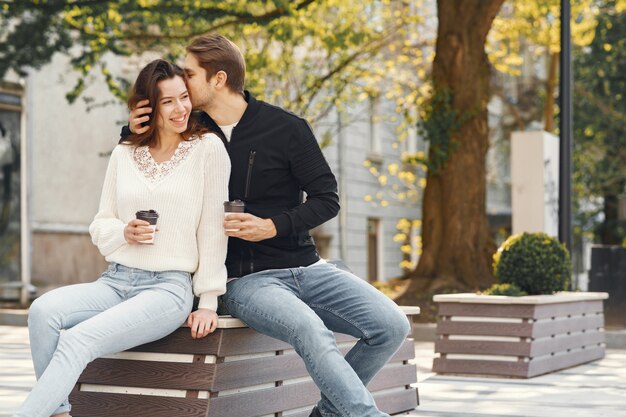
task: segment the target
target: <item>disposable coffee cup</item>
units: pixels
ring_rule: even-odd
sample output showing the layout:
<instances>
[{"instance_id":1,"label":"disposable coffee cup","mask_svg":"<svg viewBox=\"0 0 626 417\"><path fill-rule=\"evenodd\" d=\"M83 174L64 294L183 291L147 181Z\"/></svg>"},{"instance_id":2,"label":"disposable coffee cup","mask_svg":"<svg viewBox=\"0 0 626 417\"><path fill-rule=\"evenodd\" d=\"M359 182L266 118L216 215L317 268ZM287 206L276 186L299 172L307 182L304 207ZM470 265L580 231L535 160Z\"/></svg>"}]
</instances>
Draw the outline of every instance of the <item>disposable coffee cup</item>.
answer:
<instances>
[{"instance_id":1,"label":"disposable coffee cup","mask_svg":"<svg viewBox=\"0 0 626 417\"><path fill-rule=\"evenodd\" d=\"M245 211L245 204L243 201L236 199L238 200L224 202L224 214L225 216L229 214L240 213L244 213ZM239 229L225 229L225 231L239 231Z\"/></svg>"},{"instance_id":2,"label":"disposable coffee cup","mask_svg":"<svg viewBox=\"0 0 626 417\"><path fill-rule=\"evenodd\" d=\"M151 224L148 226L143 226L152 229L151 237L149 240L141 241L138 243L147 244L154 244L154 240L155 236L157 222L159 215L155 210L141 210L136 212L136 219L147 221Z\"/></svg>"}]
</instances>

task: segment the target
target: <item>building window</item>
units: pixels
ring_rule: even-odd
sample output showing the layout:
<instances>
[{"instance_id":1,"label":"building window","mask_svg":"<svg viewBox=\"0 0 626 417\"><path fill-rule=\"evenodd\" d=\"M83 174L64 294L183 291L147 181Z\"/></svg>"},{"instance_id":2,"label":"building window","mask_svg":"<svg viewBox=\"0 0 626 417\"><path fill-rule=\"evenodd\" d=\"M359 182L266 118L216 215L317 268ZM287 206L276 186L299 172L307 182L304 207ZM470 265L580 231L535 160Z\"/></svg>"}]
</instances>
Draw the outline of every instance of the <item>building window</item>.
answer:
<instances>
[{"instance_id":1,"label":"building window","mask_svg":"<svg viewBox=\"0 0 626 417\"><path fill-rule=\"evenodd\" d=\"M376 156L380 159L382 156L382 143L381 134L380 113L380 99L377 97L370 97L369 102L369 127L370 147L369 152L371 156Z\"/></svg>"},{"instance_id":2,"label":"building window","mask_svg":"<svg viewBox=\"0 0 626 417\"><path fill-rule=\"evenodd\" d=\"M402 142L402 150L410 154L415 154L418 150L418 146L417 142L418 142L417 128L413 126L409 126L407 131L407 135L406 139Z\"/></svg>"},{"instance_id":3,"label":"building window","mask_svg":"<svg viewBox=\"0 0 626 417\"><path fill-rule=\"evenodd\" d=\"M15 285L21 282L21 257L22 249L21 244L22 218L21 214L22 200L21 185L22 187L21 144L22 139L21 128L22 115L21 100L21 93L16 90L0 87L0 297L15 298L19 293L19 286Z\"/></svg>"},{"instance_id":4,"label":"building window","mask_svg":"<svg viewBox=\"0 0 626 417\"><path fill-rule=\"evenodd\" d=\"M373 282L373 281L382 280L382 244L381 235L382 237L381 222L379 218L367 218L367 254L368 264L367 271L368 281Z\"/></svg>"}]
</instances>

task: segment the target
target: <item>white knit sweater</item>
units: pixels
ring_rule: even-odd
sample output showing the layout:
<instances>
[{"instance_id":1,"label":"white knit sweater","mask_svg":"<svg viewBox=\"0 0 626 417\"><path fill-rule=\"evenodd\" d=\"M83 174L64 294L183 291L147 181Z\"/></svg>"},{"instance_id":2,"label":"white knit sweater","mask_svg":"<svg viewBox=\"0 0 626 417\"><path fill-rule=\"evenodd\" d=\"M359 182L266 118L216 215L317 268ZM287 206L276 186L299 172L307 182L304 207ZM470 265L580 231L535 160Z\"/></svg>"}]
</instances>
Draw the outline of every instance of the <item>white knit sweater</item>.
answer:
<instances>
[{"instance_id":1,"label":"white knit sweater","mask_svg":"<svg viewBox=\"0 0 626 417\"><path fill-rule=\"evenodd\" d=\"M200 297L199 307L217 310L217 297L225 292L227 272L224 264L227 250L227 240L223 228L223 202L228 200L228 181L230 173L230 160L221 140L215 134L207 134L202 137L170 172L156 181L150 181L137 165L133 157L134 146L118 145L112 152L103 187L99 210L89 229L93 242L109 262L114 262L130 267L153 271L178 270L193 273L193 292ZM158 228L153 245L127 243L124 237L124 226L135 217L136 211L154 209L159 213Z\"/></svg>"}]
</instances>

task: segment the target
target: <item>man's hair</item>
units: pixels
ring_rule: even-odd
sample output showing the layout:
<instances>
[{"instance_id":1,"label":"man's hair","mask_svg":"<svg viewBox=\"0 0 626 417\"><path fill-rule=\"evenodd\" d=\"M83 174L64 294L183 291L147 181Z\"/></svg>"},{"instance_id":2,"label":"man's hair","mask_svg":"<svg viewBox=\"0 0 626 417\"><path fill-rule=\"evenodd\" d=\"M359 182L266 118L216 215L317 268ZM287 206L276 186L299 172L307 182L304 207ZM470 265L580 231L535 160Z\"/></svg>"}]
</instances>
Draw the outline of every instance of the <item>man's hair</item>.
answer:
<instances>
[{"instance_id":1,"label":"man's hair","mask_svg":"<svg viewBox=\"0 0 626 417\"><path fill-rule=\"evenodd\" d=\"M207 81L220 71L224 71L227 75L226 85L231 91L236 93L243 92L244 86L246 67L244 58L238 47L232 42L226 38L218 34L210 34L197 37L186 47L187 52L194 55L207 74Z\"/></svg>"}]
</instances>

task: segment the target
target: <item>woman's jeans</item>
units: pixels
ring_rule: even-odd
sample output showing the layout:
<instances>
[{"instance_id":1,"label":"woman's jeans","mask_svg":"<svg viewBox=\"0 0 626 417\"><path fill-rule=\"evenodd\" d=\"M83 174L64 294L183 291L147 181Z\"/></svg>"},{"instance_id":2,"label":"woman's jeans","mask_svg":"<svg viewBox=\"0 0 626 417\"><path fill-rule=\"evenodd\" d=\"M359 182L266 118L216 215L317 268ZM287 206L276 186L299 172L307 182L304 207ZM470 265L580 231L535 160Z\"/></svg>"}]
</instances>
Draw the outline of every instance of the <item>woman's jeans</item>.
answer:
<instances>
[{"instance_id":1,"label":"woman's jeans","mask_svg":"<svg viewBox=\"0 0 626 417\"><path fill-rule=\"evenodd\" d=\"M125 350L166 336L185 322L192 308L193 298L190 273L179 271L154 272L131 268L113 263L96 282L68 286L56 289L41 296L31 306L28 320L31 350L37 382L25 401L14 417L45 417L70 411L68 396L86 365L100 356Z\"/></svg>"},{"instance_id":2,"label":"woman's jeans","mask_svg":"<svg viewBox=\"0 0 626 417\"><path fill-rule=\"evenodd\" d=\"M229 281L222 303L229 313L245 322L249 326L260 332L291 344L302 358L310 374L322 393L322 398L316 407L324 417L338 416L357 417L389 416L377 409L372 396L365 387L403 343L410 329L408 320L396 304L365 281L328 263L299 268L267 270ZM337 347L333 331L352 335L360 340L344 357Z\"/></svg>"}]
</instances>

